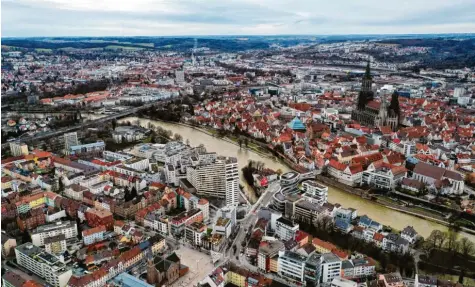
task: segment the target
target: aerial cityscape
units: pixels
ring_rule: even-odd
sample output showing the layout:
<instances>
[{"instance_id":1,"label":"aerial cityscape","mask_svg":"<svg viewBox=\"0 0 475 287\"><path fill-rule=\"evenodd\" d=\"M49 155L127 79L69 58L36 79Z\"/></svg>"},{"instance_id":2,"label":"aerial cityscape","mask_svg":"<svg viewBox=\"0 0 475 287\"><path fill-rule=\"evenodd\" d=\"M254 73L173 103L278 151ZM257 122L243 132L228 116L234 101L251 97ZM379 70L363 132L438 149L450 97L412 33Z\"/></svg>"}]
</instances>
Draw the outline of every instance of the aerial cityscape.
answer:
<instances>
[{"instance_id":1,"label":"aerial cityscape","mask_svg":"<svg viewBox=\"0 0 475 287\"><path fill-rule=\"evenodd\" d=\"M186 287L452 287L475 286L475 29L473 1L418 0L409 2L361 1L264 1L124 1L2 0L1 86L1 285L11 287L142 287L163 286Z\"/></svg>"}]
</instances>

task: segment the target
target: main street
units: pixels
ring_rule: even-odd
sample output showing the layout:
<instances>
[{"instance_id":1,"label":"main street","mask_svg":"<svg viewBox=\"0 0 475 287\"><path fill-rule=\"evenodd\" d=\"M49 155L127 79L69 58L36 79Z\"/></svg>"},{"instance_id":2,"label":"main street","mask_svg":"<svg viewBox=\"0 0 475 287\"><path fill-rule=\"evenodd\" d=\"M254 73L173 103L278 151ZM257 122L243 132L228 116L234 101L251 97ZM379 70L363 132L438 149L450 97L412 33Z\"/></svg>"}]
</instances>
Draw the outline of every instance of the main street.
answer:
<instances>
[{"instance_id":1,"label":"main street","mask_svg":"<svg viewBox=\"0 0 475 287\"><path fill-rule=\"evenodd\" d=\"M231 258L231 257L241 253L242 249L241 243L245 240L246 233L254 224L257 218L257 211L263 206L267 206L272 198L273 194L280 191L281 187L279 181L274 181L276 182L271 183L255 204L251 206L250 211L243 219L239 220L240 224L240 228L231 246L236 245L236 254L233 253L233 248L228 248L225 254L225 258Z\"/></svg>"}]
</instances>

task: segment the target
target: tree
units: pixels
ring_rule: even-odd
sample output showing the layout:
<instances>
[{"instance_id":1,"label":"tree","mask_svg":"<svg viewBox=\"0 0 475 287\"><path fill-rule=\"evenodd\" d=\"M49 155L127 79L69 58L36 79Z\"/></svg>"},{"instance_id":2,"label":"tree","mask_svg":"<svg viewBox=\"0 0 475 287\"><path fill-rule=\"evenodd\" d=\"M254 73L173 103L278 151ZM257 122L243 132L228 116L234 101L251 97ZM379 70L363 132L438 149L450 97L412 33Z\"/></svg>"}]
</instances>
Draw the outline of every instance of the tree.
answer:
<instances>
[{"instance_id":1,"label":"tree","mask_svg":"<svg viewBox=\"0 0 475 287\"><path fill-rule=\"evenodd\" d=\"M438 231L440 232L438 237L438 241L439 243L438 248L441 249L444 245L444 244L446 241L448 237L448 232L444 232Z\"/></svg>"},{"instance_id":2,"label":"tree","mask_svg":"<svg viewBox=\"0 0 475 287\"><path fill-rule=\"evenodd\" d=\"M279 175L280 175L284 172L280 169L277 169L276 173Z\"/></svg>"},{"instance_id":3,"label":"tree","mask_svg":"<svg viewBox=\"0 0 475 287\"><path fill-rule=\"evenodd\" d=\"M458 248L458 244L459 245L457 240L458 238L458 233L454 230L449 230L447 234L447 239L446 246L449 252L456 252Z\"/></svg>"},{"instance_id":4,"label":"tree","mask_svg":"<svg viewBox=\"0 0 475 287\"><path fill-rule=\"evenodd\" d=\"M177 141L183 141L183 138L180 134L176 133L174 135L174 140Z\"/></svg>"},{"instance_id":5,"label":"tree","mask_svg":"<svg viewBox=\"0 0 475 287\"><path fill-rule=\"evenodd\" d=\"M62 195L64 191L64 186L63 179L60 175L58 182L59 184L59 191Z\"/></svg>"},{"instance_id":6,"label":"tree","mask_svg":"<svg viewBox=\"0 0 475 287\"><path fill-rule=\"evenodd\" d=\"M460 244L459 251L466 257L473 254L475 250L475 244L467 238L465 237L464 237L460 240Z\"/></svg>"}]
</instances>

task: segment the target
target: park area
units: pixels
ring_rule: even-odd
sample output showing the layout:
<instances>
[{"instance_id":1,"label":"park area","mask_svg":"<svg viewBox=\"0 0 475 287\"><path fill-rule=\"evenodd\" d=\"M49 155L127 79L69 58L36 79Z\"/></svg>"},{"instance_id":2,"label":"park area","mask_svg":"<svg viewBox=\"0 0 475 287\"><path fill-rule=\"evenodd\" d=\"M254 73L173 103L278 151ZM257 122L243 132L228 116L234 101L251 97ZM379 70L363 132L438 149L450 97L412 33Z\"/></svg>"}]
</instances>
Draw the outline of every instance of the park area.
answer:
<instances>
[{"instance_id":1,"label":"park area","mask_svg":"<svg viewBox=\"0 0 475 287\"><path fill-rule=\"evenodd\" d=\"M197 250L190 248L186 246L180 246L180 248L174 252L181 258L181 264L185 265L189 267L189 272L171 285L174 287L181 287L196 286L198 282L202 280L215 268L210 256L206 254L202 253Z\"/></svg>"}]
</instances>

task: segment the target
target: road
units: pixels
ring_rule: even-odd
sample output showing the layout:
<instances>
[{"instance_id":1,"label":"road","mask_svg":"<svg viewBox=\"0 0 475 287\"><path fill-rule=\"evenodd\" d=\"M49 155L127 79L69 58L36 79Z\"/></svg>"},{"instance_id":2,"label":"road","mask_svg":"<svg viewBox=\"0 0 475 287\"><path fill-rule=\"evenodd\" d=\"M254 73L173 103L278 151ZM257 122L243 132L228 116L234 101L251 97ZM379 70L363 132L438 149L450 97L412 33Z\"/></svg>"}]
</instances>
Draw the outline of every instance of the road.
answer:
<instances>
[{"instance_id":1,"label":"road","mask_svg":"<svg viewBox=\"0 0 475 287\"><path fill-rule=\"evenodd\" d=\"M240 254L243 248L241 244L245 239L246 233L255 223L257 219L257 210L263 206L267 206L275 193L281 190L280 184L277 180L276 182L271 183L255 204L250 208L250 211L243 219L239 220L240 224L240 228L231 246L236 245L236 253L233 253L233 248L227 249L225 253L225 258L232 258L232 257Z\"/></svg>"}]
</instances>

